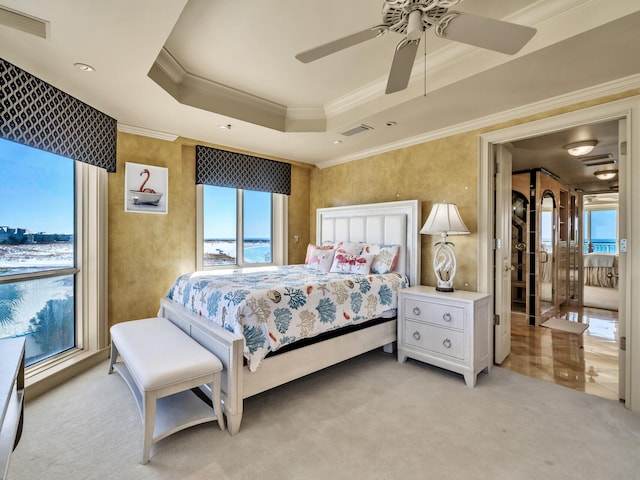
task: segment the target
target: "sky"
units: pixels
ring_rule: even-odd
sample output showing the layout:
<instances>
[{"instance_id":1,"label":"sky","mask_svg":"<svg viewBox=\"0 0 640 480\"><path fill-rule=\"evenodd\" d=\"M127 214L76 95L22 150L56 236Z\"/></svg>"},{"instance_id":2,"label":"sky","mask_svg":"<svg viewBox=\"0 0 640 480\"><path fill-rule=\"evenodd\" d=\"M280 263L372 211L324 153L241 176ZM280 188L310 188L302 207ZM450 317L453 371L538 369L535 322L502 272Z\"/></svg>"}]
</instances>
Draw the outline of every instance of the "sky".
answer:
<instances>
[{"instance_id":1,"label":"sky","mask_svg":"<svg viewBox=\"0 0 640 480\"><path fill-rule=\"evenodd\" d=\"M74 202L75 183L74 172L74 160L49 153L6 140L0 140L0 226L26 228L36 232L59 233L74 234L75 207Z\"/></svg>"},{"instance_id":2,"label":"sky","mask_svg":"<svg viewBox=\"0 0 640 480\"><path fill-rule=\"evenodd\" d=\"M204 185L204 239L236 239L236 189L217 187ZM244 190L244 207L245 215L244 238L271 238L271 194L267 192L259 192Z\"/></svg>"},{"instance_id":3,"label":"sky","mask_svg":"<svg viewBox=\"0 0 640 480\"><path fill-rule=\"evenodd\" d=\"M591 210L591 239L595 240L616 239L616 210Z\"/></svg>"}]
</instances>

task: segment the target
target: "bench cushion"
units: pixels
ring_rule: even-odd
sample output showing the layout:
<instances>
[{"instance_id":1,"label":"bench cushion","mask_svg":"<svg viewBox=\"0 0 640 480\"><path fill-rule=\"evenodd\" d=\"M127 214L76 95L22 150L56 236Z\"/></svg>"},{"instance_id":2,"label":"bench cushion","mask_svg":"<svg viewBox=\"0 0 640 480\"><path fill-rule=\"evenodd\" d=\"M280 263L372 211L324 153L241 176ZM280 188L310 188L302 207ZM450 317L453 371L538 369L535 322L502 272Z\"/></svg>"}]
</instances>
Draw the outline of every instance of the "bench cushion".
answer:
<instances>
[{"instance_id":1,"label":"bench cushion","mask_svg":"<svg viewBox=\"0 0 640 480\"><path fill-rule=\"evenodd\" d=\"M164 387L217 372L222 370L222 365L218 358L199 344L171 322L164 318L149 318L145 319L123 322L112 326L110 330L112 341L125 361L128 369L141 389L147 391Z\"/></svg>"}]
</instances>

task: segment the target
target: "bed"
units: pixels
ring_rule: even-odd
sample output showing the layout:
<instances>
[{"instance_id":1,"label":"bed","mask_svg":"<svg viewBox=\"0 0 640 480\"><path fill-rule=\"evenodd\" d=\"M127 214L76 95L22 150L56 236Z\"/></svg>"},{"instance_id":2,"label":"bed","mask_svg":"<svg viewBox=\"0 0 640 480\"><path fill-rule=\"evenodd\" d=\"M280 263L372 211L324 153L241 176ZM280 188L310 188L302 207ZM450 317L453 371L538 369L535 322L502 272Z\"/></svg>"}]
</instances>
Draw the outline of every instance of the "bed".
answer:
<instances>
[{"instance_id":1,"label":"bed","mask_svg":"<svg viewBox=\"0 0 640 480\"><path fill-rule=\"evenodd\" d=\"M618 282L618 255L608 254L591 253L584 255L584 285L589 286L593 286L607 288L617 288Z\"/></svg>"},{"instance_id":2,"label":"bed","mask_svg":"<svg viewBox=\"0 0 640 480\"><path fill-rule=\"evenodd\" d=\"M194 339L214 353L223 362L222 396L230 434L235 435L240 429L244 399L379 347L391 352L391 345L396 339L396 317L369 322L365 321L350 323L344 334L334 335L337 331L342 332L342 328L329 328L334 334L325 340L324 336L316 336L311 340L323 339L319 341L302 341L303 347L293 348L280 338L270 338L266 330L262 337L267 337L267 346L256 348L257 356L246 355L249 341L229 323L217 325L203 315L203 305L197 305L198 296L185 296L184 279L177 279L172 290L177 288L179 292L172 295L176 300L166 297L162 299L158 315L169 319ZM420 266L419 224L421 220L420 205L417 200L317 209L316 216L316 244L347 242L359 242L364 244L399 245L397 261L390 275L411 285L419 284ZM249 269L250 281L263 282L262 269ZM284 353L269 355L270 346L283 346ZM229 284L237 291L240 278L236 277ZM353 283L349 276L340 276L340 281ZM394 309L388 309L381 317L396 313ZM199 273L186 275L205 276L211 272ZM387 306L394 307L393 299L389 299ZM228 291L217 296L234 295ZM190 291L197 282L188 284ZM256 321L255 328L263 323ZM229 301L224 306L231 307ZM282 334L285 338L292 335Z\"/></svg>"}]
</instances>

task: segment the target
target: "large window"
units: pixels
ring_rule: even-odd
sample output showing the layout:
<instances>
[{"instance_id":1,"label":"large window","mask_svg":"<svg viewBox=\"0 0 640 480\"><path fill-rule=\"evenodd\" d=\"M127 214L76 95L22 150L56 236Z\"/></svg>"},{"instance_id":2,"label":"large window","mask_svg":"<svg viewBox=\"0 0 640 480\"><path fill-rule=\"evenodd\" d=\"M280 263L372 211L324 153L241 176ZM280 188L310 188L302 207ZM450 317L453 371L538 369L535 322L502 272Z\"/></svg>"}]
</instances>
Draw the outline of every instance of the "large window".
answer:
<instances>
[{"instance_id":1,"label":"large window","mask_svg":"<svg viewBox=\"0 0 640 480\"><path fill-rule=\"evenodd\" d=\"M76 347L76 290L78 269L76 258L76 183L75 164L73 160L4 140L0 140L0 169L2 181L0 185L0 337L26 336L26 364L31 365Z\"/></svg>"},{"instance_id":2,"label":"large window","mask_svg":"<svg viewBox=\"0 0 640 480\"><path fill-rule=\"evenodd\" d=\"M613 254L617 253L617 210L613 208L599 207L601 208L585 208L584 213L584 253L608 253Z\"/></svg>"},{"instance_id":3,"label":"large window","mask_svg":"<svg viewBox=\"0 0 640 480\"><path fill-rule=\"evenodd\" d=\"M199 268L207 268L225 266L240 266L274 264L284 263L283 249L284 229L283 214L286 203L286 196L271 193L206 185L201 187L201 239L199 243L202 247Z\"/></svg>"}]
</instances>

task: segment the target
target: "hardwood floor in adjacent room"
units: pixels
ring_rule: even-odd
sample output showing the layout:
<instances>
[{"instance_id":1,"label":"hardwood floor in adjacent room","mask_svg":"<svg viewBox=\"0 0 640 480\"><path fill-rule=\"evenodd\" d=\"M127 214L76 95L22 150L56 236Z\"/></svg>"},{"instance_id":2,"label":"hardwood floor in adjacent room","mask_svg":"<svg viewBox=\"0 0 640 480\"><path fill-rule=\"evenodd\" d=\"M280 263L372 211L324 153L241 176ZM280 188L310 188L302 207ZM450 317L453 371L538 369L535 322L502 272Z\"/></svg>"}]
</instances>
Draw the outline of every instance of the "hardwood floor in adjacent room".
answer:
<instances>
[{"instance_id":1,"label":"hardwood floor in adjacent room","mask_svg":"<svg viewBox=\"0 0 640 480\"><path fill-rule=\"evenodd\" d=\"M509 370L605 398L615 400L619 400L618 387L618 312L591 308L563 307L560 314L567 320L586 323L590 326L581 334L571 333L544 327L527 325L522 315L512 314L511 353L500 366Z\"/></svg>"}]
</instances>

